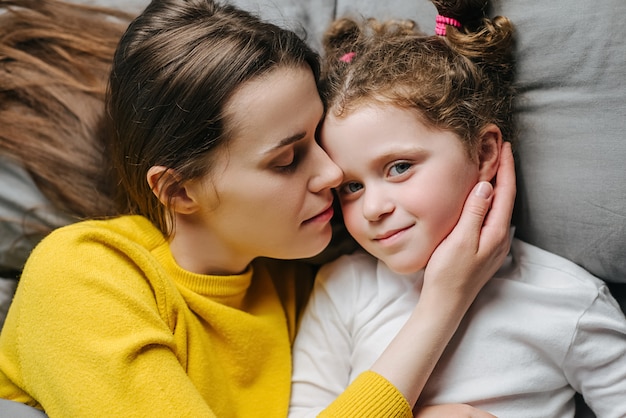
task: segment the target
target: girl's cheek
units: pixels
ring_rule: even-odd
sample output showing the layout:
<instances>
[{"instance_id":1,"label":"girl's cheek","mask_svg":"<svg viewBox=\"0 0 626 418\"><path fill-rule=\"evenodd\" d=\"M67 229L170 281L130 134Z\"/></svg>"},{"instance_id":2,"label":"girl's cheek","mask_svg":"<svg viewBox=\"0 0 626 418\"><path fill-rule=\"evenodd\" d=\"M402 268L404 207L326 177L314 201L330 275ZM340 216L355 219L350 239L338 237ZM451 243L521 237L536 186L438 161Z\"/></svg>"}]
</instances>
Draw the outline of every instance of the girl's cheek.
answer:
<instances>
[{"instance_id":1,"label":"girl's cheek","mask_svg":"<svg viewBox=\"0 0 626 418\"><path fill-rule=\"evenodd\" d=\"M358 210L354 207L357 205L345 205L347 206L342 206L342 210L344 222L349 233L353 235L358 236L360 231L359 230L359 225L360 223L358 217Z\"/></svg>"}]
</instances>

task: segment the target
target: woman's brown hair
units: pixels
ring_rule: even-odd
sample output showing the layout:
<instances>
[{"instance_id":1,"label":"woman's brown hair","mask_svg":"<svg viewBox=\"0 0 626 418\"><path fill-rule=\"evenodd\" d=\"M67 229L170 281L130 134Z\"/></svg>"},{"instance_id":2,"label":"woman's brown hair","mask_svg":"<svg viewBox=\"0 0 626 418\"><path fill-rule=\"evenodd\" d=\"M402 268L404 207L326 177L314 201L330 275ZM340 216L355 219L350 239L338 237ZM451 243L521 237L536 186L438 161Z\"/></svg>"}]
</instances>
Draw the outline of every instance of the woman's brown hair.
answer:
<instances>
[{"instance_id":1,"label":"woman's brown hair","mask_svg":"<svg viewBox=\"0 0 626 418\"><path fill-rule=\"evenodd\" d=\"M130 20L130 16L120 11L49 0L3 0L0 5L0 154L26 169L37 185L56 210L74 219L109 215L114 213L112 194L103 159L103 138L104 94L114 52L120 37Z\"/></svg>"}]
</instances>

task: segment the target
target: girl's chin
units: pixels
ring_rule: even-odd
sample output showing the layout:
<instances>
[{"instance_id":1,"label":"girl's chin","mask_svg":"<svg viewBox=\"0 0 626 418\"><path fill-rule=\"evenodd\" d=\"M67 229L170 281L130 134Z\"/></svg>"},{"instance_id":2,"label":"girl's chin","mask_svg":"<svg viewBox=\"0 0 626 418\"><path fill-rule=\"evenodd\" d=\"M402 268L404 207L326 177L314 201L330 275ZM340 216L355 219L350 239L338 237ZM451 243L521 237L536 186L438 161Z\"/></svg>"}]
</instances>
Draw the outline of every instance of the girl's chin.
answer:
<instances>
[{"instance_id":1,"label":"girl's chin","mask_svg":"<svg viewBox=\"0 0 626 418\"><path fill-rule=\"evenodd\" d=\"M406 275L407 274L412 274L421 270L426 267L426 262L416 262L416 260L399 260L389 259L385 260L384 257L382 260L389 269L398 274Z\"/></svg>"}]
</instances>

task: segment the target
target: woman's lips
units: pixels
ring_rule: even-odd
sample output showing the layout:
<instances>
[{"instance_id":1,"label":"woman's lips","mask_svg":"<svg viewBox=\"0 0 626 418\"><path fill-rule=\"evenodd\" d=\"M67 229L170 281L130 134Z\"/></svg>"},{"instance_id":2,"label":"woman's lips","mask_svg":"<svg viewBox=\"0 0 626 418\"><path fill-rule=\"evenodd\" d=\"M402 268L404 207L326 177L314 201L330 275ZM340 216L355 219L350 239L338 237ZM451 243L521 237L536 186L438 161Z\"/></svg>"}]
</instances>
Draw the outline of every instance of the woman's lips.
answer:
<instances>
[{"instance_id":1,"label":"woman's lips","mask_svg":"<svg viewBox=\"0 0 626 418\"><path fill-rule=\"evenodd\" d=\"M303 222L306 224L321 222L325 223L330 221L334 213L334 210L331 201L331 203L328 207L318 214L311 218L310 218Z\"/></svg>"}]
</instances>

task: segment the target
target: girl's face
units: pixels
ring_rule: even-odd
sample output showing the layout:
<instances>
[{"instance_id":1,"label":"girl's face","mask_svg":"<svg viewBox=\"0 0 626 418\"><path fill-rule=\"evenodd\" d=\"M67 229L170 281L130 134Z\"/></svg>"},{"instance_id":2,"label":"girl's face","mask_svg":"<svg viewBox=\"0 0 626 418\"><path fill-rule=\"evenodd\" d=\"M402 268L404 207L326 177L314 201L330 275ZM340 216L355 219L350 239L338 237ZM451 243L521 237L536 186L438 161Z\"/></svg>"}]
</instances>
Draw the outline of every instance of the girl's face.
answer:
<instances>
[{"instance_id":1,"label":"girl's face","mask_svg":"<svg viewBox=\"0 0 626 418\"><path fill-rule=\"evenodd\" d=\"M279 68L260 78L243 84L229 101L226 111L232 139L218 153L210 174L198 184L188 186L196 198L199 213L194 213L195 222L202 231L202 243L208 265L230 263L221 269L221 273L241 271L252 259L260 256L284 259L311 257L325 248L331 237L330 220L333 214L331 188L337 186L341 179L341 172L316 141L316 131L323 115L323 107L311 69L303 68Z\"/></svg>"},{"instance_id":2,"label":"girl's face","mask_svg":"<svg viewBox=\"0 0 626 418\"><path fill-rule=\"evenodd\" d=\"M336 118L329 112L321 131L322 146L343 172L343 183L337 188L347 229L363 248L399 273L410 273L424 268L434 250L453 228L457 222L468 194L479 179L478 163L473 163L458 137L450 132L432 129L420 122L413 111L390 106L373 105L360 108L343 118Z\"/></svg>"}]
</instances>

